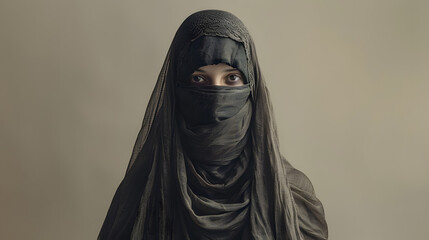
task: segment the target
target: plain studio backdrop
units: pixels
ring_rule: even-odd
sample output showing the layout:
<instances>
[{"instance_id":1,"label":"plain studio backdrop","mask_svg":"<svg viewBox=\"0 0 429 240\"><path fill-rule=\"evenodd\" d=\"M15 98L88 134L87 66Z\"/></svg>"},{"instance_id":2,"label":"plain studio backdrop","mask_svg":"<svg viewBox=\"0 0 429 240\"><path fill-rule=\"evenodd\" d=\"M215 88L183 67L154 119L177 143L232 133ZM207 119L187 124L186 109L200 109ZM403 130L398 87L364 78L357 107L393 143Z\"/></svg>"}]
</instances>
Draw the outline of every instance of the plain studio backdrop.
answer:
<instances>
[{"instance_id":1,"label":"plain studio backdrop","mask_svg":"<svg viewBox=\"0 0 429 240\"><path fill-rule=\"evenodd\" d=\"M220 9L232 12L244 22L254 39L261 67L271 93L278 127L282 152L293 165L304 172L313 182L317 195L324 204L331 240L379 240L427 239L429 205L429 1L394 0L332 1L327 0L283 1L167 1L59 0L1 0L0 6L0 240L57 240L96 239L115 191L124 175L135 139L140 128L146 106L174 34L184 19L197 10Z\"/></svg>"}]
</instances>

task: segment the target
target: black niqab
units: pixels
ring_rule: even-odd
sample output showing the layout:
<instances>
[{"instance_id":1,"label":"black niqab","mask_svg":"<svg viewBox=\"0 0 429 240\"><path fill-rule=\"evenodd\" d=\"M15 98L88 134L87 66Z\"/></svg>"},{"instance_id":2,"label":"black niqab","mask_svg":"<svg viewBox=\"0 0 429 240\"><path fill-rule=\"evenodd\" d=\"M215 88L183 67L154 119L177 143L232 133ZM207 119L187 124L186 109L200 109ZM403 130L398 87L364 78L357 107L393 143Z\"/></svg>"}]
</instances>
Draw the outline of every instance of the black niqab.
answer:
<instances>
[{"instance_id":1,"label":"black niqab","mask_svg":"<svg viewBox=\"0 0 429 240\"><path fill-rule=\"evenodd\" d=\"M306 176L291 166L280 154L277 135L269 95L260 71L252 39L241 21L230 13L216 10L207 10L192 14L181 25L173 40L147 108L141 129L137 138L126 174L116 192L100 233L98 239L259 239L279 239L290 240L313 239L327 239L327 228L322 205L316 197L310 181ZM246 77L246 85L237 88L225 87L205 87L197 89L179 84L201 62L188 59L201 59L202 53L190 54L191 49L211 49L204 43L215 41L216 49L229 49L229 57L221 58L216 54L211 54L203 64L226 63L239 69ZM199 99L194 107L200 111L194 114L189 110L194 99ZM242 58L242 49L245 54L245 65Z\"/></svg>"}]
</instances>

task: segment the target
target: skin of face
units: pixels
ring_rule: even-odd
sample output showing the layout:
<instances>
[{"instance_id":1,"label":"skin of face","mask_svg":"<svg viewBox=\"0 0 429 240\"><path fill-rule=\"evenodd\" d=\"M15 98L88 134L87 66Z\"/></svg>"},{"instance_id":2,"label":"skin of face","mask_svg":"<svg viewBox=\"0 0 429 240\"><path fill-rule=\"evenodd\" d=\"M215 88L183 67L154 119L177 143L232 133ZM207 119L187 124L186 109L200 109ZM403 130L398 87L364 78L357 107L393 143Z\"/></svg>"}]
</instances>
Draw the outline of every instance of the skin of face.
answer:
<instances>
[{"instance_id":1,"label":"skin of face","mask_svg":"<svg viewBox=\"0 0 429 240\"><path fill-rule=\"evenodd\" d=\"M243 75L241 71L228 65L224 63L215 64L203 66L194 71L191 76L189 81L191 85L200 86L205 86L209 85L216 86L240 86L244 85L245 80Z\"/></svg>"}]
</instances>

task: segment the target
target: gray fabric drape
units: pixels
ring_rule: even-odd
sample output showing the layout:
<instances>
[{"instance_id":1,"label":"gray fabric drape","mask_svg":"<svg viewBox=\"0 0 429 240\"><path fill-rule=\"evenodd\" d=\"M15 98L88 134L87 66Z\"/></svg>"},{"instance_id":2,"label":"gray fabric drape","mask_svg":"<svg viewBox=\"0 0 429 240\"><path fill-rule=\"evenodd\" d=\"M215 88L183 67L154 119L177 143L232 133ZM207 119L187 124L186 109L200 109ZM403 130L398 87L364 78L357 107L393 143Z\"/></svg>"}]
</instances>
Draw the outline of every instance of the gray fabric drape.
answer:
<instances>
[{"instance_id":1,"label":"gray fabric drape","mask_svg":"<svg viewBox=\"0 0 429 240\"><path fill-rule=\"evenodd\" d=\"M327 239L328 232L322 204L316 197L311 183L305 175L291 166L280 154L275 124L268 91L260 71L253 42L248 32L240 20L230 13L216 10L205 10L193 14L184 21L175 35L147 107L141 130L138 135L125 176L116 192L99 235L98 239L261 239L279 239L290 240L313 239ZM205 122L201 124L189 124L189 114L184 109L183 102L192 90L180 88L179 84L183 79L182 70L190 63L186 59L191 44L206 36L232 39L244 47L247 61L245 73L247 84L240 89L217 88L196 90L196 94L214 94L214 100L229 97L229 93L249 90L245 98L230 98L232 102L238 102L221 118L214 118L215 122ZM217 104L226 104L218 101Z\"/></svg>"}]
</instances>

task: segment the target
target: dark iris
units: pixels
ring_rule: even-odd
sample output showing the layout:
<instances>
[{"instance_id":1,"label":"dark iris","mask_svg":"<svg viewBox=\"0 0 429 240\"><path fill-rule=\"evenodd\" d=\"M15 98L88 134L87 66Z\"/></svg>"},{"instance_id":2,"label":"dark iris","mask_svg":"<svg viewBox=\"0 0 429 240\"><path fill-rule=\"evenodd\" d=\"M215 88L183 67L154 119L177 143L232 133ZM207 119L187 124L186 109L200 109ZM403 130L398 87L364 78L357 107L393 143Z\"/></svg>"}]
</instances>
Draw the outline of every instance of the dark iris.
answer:
<instances>
[{"instance_id":1,"label":"dark iris","mask_svg":"<svg viewBox=\"0 0 429 240\"><path fill-rule=\"evenodd\" d=\"M236 75L229 75L228 78L229 76L229 80L233 81L237 81L240 80L240 77Z\"/></svg>"},{"instance_id":2,"label":"dark iris","mask_svg":"<svg viewBox=\"0 0 429 240\"><path fill-rule=\"evenodd\" d=\"M204 82L205 79L202 77L197 75L193 75L195 76L192 76L191 81L192 79L192 82L200 83Z\"/></svg>"}]
</instances>

